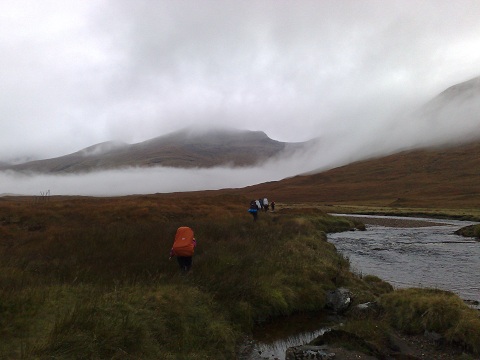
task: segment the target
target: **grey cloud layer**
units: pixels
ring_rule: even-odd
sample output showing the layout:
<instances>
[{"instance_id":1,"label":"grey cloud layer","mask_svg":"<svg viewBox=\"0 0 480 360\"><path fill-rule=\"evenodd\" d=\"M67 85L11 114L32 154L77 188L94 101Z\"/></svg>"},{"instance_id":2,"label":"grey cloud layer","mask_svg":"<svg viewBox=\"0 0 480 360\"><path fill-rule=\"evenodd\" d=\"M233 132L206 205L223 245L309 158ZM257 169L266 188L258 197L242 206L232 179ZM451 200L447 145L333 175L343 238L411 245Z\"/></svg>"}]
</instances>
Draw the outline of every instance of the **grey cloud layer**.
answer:
<instances>
[{"instance_id":1,"label":"grey cloud layer","mask_svg":"<svg viewBox=\"0 0 480 360\"><path fill-rule=\"evenodd\" d=\"M51 0L39 4L32 0L21 0L0 6L1 60L0 111L2 130L0 134L0 161L26 156L47 157L62 155L107 140L137 142L194 124L198 126L230 125L239 128L264 131L273 138L285 141L301 141L317 136L340 136L348 142L363 142L364 146L386 138L378 130L391 128L396 115L427 100L449 86L477 75L480 61L480 5L479 1L440 2L435 0L419 2L399 1L200 1L133 1L120 0L87 2ZM398 130L406 144L413 142L408 137L417 135L411 125Z\"/></svg>"}]
</instances>

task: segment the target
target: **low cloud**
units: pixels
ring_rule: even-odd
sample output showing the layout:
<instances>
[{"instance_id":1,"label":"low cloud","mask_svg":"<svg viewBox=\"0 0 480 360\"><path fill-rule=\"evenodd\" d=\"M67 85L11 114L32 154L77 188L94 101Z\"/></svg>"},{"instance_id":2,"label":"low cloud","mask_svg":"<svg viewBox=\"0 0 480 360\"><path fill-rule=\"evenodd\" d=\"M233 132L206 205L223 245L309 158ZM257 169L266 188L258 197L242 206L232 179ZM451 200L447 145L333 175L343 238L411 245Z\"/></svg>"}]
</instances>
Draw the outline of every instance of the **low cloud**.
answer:
<instances>
[{"instance_id":1,"label":"low cloud","mask_svg":"<svg viewBox=\"0 0 480 360\"><path fill-rule=\"evenodd\" d=\"M86 157L92 156L96 156L104 154L111 151L123 148L128 146L127 144L122 142L116 141L108 141L110 142L106 142L91 146L82 150L80 154Z\"/></svg>"},{"instance_id":2,"label":"low cloud","mask_svg":"<svg viewBox=\"0 0 480 360\"><path fill-rule=\"evenodd\" d=\"M113 170L80 174L57 175L45 174L22 174L10 171L0 172L0 181L3 194L36 195L50 191L50 195L118 196L133 194L145 194L179 192L202 190L215 190L223 188L234 188L243 187L254 183L280 179L282 171L271 167L263 168L236 168L184 169L161 167L154 168L132 168L120 170Z\"/></svg>"},{"instance_id":3,"label":"low cloud","mask_svg":"<svg viewBox=\"0 0 480 360\"><path fill-rule=\"evenodd\" d=\"M312 142L310 147L292 152L288 151L281 156L254 167L223 167L187 169L166 167L140 168L131 168L101 171L79 174L44 174L32 173L28 174L11 171L0 172L1 193L5 194L30 195L39 195L48 191L53 195L115 196L134 194L144 194L182 192L202 190L216 190L224 188L239 188L255 184L283 179L314 169L331 167L332 162L346 161L347 153L341 151L334 153L326 151L330 144L320 141Z\"/></svg>"}]
</instances>

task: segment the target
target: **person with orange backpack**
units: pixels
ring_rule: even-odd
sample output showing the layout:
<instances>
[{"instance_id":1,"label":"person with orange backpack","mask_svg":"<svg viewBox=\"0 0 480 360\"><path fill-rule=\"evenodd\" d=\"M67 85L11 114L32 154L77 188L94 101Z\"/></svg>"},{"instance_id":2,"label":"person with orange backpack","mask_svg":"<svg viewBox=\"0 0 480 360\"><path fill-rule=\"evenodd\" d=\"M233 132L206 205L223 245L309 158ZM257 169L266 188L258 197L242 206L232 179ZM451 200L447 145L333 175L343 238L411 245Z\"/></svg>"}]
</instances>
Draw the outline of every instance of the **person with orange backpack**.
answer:
<instances>
[{"instance_id":1,"label":"person with orange backpack","mask_svg":"<svg viewBox=\"0 0 480 360\"><path fill-rule=\"evenodd\" d=\"M173 245L170 251L170 255L169 260L176 255L179 266L182 272L186 273L189 272L192 266L193 258L194 251L196 246L196 241L193 230L189 227L183 226L177 229Z\"/></svg>"}]
</instances>

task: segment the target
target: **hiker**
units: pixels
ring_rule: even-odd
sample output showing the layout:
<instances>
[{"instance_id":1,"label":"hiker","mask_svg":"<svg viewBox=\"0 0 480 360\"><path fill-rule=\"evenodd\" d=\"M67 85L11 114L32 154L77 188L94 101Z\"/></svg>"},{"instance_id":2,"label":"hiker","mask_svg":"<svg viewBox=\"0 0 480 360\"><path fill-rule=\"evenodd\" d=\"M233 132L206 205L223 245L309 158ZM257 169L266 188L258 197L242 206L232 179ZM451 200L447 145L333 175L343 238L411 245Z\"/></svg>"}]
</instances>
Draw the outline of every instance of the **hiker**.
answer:
<instances>
[{"instance_id":1,"label":"hiker","mask_svg":"<svg viewBox=\"0 0 480 360\"><path fill-rule=\"evenodd\" d=\"M255 203L257 207L257 209L261 209L262 208L260 200L255 200Z\"/></svg>"},{"instance_id":2,"label":"hiker","mask_svg":"<svg viewBox=\"0 0 480 360\"><path fill-rule=\"evenodd\" d=\"M258 207L255 200L252 200L250 204L250 208L247 211L252 214L254 223L256 220L257 222L258 214Z\"/></svg>"},{"instance_id":3,"label":"hiker","mask_svg":"<svg viewBox=\"0 0 480 360\"><path fill-rule=\"evenodd\" d=\"M176 256L180 268L183 273L188 273L192 266L193 256L196 245L196 240L194 237L194 233L192 229L186 226L182 226L177 229L173 245L170 251L170 255L169 259Z\"/></svg>"},{"instance_id":4,"label":"hiker","mask_svg":"<svg viewBox=\"0 0 480 360\"><path fill-rule=\"evenodd\" d=\"M273 212L275 208L275 201L273 201L270 203L271 211Z\"/></svg>"},{"instance_id":5,"label":"hiker","mask_svg":"<svg viewBox=\"0 0 480 360\"><path fill-rule=\"evenodd\" d=\"M266 196L263 200L263 208L265 212L267 212L269 208L268 198L267 200Z\"/></svg>"}]
</instances>

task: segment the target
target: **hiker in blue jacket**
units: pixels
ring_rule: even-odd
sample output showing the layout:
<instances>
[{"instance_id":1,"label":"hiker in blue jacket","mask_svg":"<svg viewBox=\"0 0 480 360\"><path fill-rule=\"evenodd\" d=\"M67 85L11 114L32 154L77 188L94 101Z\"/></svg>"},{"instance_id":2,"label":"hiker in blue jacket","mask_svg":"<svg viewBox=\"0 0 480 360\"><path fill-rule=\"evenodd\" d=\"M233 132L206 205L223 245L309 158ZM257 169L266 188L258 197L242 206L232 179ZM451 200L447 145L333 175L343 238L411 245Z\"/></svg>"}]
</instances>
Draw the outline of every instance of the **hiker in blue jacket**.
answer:
<instances>
[{"instance_id":1,"label":"hiker in blue jacket","mask_svg":"<svg viewBox=\"0 0 480 360\"><path fill-rule=\"evenodd\" d=\"M250 209L249 207L248 212L252 214L253 218L253 221L257 221L258 215L258 208L256 204L255 200L252 200L250 204Z\"/></svg>"}]
</instances>

